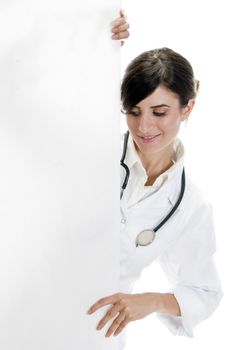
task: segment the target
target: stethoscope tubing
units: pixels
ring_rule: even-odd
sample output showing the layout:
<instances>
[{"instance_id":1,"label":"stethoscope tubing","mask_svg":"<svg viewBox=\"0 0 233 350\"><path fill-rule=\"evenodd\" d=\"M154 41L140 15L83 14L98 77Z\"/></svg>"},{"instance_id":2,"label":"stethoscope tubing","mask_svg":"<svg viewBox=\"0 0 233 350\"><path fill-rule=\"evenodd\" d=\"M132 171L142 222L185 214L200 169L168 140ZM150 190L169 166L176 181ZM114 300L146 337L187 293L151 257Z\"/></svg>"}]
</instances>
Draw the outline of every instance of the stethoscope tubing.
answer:
<instances>
[{"instance_id":1,"label":"stethoscope tubing","mask_svg":"<svg viewBox=\"0 0 233 350\"><path fill-rule=\"evenodd\" d=\"M183 166L183 168L181 180L181 188L179 196L177 201L171 210L166 216L156 227L151 230L155 232L156 232L167 222L177 209L181 202L185 191L185 170ZM120 164L125 170L126 174L121 189L120 199L122 199L123 193L127 186L130 174L130 171L128 167L124 162L125 156L126 156L127 146L129 135L129 131L127 131L125 135L124 142L122 157L121 156Z\"/></svg>"}]
</instances>

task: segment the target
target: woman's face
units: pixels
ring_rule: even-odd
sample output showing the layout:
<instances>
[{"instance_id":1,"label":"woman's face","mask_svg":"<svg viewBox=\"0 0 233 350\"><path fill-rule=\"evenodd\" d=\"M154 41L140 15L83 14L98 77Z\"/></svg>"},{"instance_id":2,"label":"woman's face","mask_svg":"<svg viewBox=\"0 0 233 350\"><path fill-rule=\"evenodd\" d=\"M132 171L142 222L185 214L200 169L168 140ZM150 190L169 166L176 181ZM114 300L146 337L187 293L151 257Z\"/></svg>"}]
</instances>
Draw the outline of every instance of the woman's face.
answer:
<instances>
[{"instance_id":1,"label":"woman's face","mask_svg":"<svg viewBox=\"0 0 233 350\"><path fill-rule=\"evenodd\" d=\"M141 152L145 154L150 154L161 151L169 145L175 138L180 128L181 122L187 119L194 105L195 101L194 99L190 99L188 105L184 107L180 107L180 102L178 96L170 90L162 85L159 85L150 96L141 101L126 114L127 125L133 139Z\"/></svg>"}]
</instances>

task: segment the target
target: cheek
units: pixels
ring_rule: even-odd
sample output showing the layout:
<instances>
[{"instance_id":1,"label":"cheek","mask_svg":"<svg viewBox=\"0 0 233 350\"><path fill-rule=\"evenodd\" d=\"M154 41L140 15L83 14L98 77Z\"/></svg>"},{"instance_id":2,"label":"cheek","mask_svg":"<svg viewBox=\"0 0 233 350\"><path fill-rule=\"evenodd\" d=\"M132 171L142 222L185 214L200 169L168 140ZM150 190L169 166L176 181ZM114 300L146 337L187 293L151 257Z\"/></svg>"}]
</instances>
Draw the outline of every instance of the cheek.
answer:
<instances>
[{"instance_id":1,"label":"cheek","mask_svg":"<svg viewBox=\"0 0 233 350\"><path fill-rule=\"evenodd\" d=\"M161 122L160 127L161 125L161 129L165 129L163 130L169 132L180 130L179 129L181 122L180 116L174 116L174 115L169 118L165 119Z\"/></svg>"},{"instance_id":2,"label":"cheek","mask_svg":"<svg viewBox=\"0 0 233 350\"><path fill-rule=\"evenodd\" d=\"M137 122L135 117L135 119L128 117L126 117L126 122L128 126L128 128L133 130L134 129L137 127Z\"/></svg>"}]
</instances>

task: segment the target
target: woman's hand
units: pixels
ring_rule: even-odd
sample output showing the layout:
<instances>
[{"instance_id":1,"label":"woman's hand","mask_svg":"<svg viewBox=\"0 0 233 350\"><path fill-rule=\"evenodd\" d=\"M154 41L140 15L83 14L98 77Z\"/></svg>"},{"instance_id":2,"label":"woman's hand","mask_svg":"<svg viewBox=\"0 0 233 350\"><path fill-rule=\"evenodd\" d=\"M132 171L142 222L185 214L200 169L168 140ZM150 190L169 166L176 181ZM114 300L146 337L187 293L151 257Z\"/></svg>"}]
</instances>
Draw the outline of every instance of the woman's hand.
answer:
<instances>
[{"instance_id":1,"label":"woman's hand","mask_svg":"<svg viewBox=\"0 0 233 350\"><path fill-rule=\"evenodd\" d=\"M109 337L114 332L114 336L120 333L126 326L129 322L141 319L153 312L155 312L160 302L160 293L154 293L132 294L117 293L106 297L99 300L89 309L88 313L90 314L94 312L101 307L110 304L114 304L108 311L98 324L97 329L99 330L105 326L105 325L110 319L115 318L112 324L106 333L105 337Z\"/></svg>"},{"instance_id":2,"label":"woman's hand","mask_svg":"<svg viewBox=\"0 0 233 350\"><path fill-rule=\"evenodd\" d=\"M121 39L125 39L129 37L129 30L128 32L129 24L126 20L127 18L124 13L122 9L120 11L120 17L111 23L112 29L111 28L112 33L115 33L112 35L112 39L116 39L117 40ZM122 45L123 47L124 41L121 40L121 47Z\"/></svg>"}]
</instances>

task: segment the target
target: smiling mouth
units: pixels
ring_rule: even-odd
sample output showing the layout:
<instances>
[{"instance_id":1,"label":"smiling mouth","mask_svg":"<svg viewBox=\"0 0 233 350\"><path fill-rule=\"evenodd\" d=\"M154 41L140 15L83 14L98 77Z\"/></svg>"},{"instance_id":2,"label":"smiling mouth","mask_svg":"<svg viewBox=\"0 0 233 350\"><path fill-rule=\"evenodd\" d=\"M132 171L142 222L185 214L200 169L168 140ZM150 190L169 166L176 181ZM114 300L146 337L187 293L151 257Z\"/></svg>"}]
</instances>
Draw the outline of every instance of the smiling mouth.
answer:
<instances>
[{"instance_id":1,"label":"smiling mouth","mask_svg":"<svg viewBox=\"0 0 233 350\"><path fill-rule=\"evenodd\" d=\"M161 135L162 134L158 134L158 135L151 136L147 136L143 137L144 136L138 136L144 140L151 140Z\"/></svg>"},{"instance_id":2,"label":"smiling mouth","mask_svg":"<svg viewBox=\"0 0 233 350\"><path fill-rule=\"evenodd\" d=\"M149 136L143 137L139 136L139 139L140 137L142 143L145 144L153 143L161 134L160 134L153 136Z\"/></svg>"}]
</instances>

